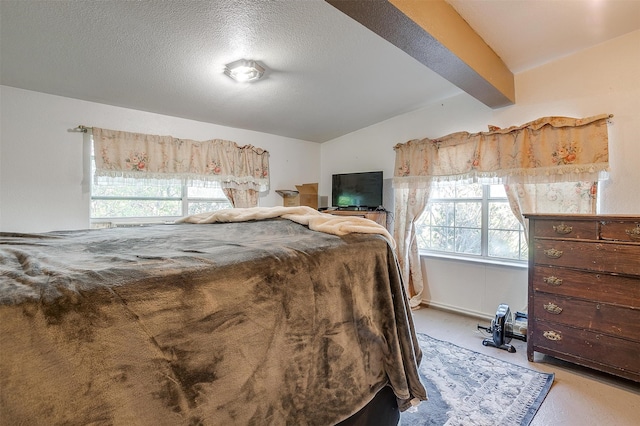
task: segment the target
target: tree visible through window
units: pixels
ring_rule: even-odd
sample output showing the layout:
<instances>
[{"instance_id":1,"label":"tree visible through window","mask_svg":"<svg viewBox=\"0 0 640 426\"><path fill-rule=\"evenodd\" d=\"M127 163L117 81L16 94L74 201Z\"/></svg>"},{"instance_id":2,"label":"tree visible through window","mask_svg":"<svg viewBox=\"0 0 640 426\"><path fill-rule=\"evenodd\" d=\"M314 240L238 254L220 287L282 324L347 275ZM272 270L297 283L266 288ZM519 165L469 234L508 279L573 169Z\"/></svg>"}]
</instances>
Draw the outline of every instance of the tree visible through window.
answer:
<instances>
[{"instance_id":1,"label":"tree visible through window","mask_svg":"<svg viewBox=\"0 0 640 426\"><path fill-rule=\"evenodd\" d=\"M91 220L108 220L116 218L136 218L141 219L158 218L172 218L231 207L220 187L189 187L180 183L167 183L163 185L150 185L142 183L125 183L120 179L114 179L114 183L106 185L102 184L92 186L91 206Z\"/></svg>"},{"instance_id":2,"label":"tree visible through window","mask_svg":"<svg viewBox=\"0 0 640 426\"><path fill-rule=\"evenodd\" d=\"M219 185L204 187L198 187L188 186L178 180L157 181L152 184L143 180L112 178L108 182L92 183L91 192L91 206L90 213L92 222L148 222L170 220L183 216L232 207Z\"/></svg>"},{"instance_id":3,"label":"tree visible through window","mask_svg":"<svg viewBox=\"0 0 640 426\"><path fill-rule=\"evenodd\" d=\"M426 251L450 253L463 256L515 260L519 261L527 259L527 247L523 228L511 211L503 185L487 185L458 182L439 182L433 184L428 204L424 212L416 222L418 248Z\"/></svg>"}]
</instances>

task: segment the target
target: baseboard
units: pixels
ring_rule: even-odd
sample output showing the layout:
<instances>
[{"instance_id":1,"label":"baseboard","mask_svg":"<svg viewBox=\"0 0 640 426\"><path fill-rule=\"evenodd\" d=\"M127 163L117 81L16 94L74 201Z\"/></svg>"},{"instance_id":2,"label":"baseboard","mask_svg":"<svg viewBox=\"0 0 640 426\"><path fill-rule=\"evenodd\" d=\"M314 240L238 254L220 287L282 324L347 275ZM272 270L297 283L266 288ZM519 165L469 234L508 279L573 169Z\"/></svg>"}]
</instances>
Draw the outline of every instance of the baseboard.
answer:
<instances>
[{"instance_id":1,"label":"baseboard","mask_svg":"<svg viewBox=\"0 0 640 426\"><path fill-rule=\"evenodd\" d=\"M490 320L494 319L495 315L491 315L484 313L467 309L461 308L457 306L449 305L431 301L427 301L423 300L420 304L420 306L436 309L449 312L458 314L470 317L477 319L486 320Z\"/></svg>"}]
</instances>

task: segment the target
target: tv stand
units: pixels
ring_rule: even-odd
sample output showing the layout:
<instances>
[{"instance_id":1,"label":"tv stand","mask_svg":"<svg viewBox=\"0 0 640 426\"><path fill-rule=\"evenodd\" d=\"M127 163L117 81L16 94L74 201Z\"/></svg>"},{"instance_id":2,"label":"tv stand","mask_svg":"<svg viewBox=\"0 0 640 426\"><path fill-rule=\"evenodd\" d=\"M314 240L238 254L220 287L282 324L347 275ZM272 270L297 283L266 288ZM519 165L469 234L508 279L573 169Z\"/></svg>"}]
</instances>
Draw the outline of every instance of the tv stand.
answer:
<instances>
[{"instance_id":1,"label":"tv stand","mask_svg":"<svg viewBox=\"0 0 640 426\"><path fill-rule=\"evenodd\" d=\"M352 207L339 207L335 210L342 211L373 211L376 209L371 209L367 207L358 207L354 206Z\"/></svg>"},{"instance_id":2,"label":"tv stand","mask_svg":"<svg viewBox=\"0 0 640 426\"><path fill-rule=\"evenodd\" d=\"M366 209L362 210L358 210L339 208L341 209L330 209L323 212L326 213L335 215L348 216L352 216L363 217L372 220L388 229L387 222L387 212L383 210L370 210Z\"/></svg>"}]
</instances>

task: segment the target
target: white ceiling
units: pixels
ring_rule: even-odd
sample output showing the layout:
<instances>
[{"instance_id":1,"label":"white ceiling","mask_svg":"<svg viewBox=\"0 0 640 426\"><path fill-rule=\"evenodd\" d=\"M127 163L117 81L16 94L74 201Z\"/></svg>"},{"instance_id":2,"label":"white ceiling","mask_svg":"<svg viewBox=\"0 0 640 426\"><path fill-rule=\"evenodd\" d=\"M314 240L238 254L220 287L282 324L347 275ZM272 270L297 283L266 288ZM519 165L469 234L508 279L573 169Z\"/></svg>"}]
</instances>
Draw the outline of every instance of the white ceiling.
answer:
<instances>
[{"instance_id":1,"label":"white ceiling","mask_svg":"<svg viewBox=\"0 0 640 426\"><path fill-rule=\"evenodd\" d=\"M257 1L253 0L175 1L66 1L0 0L0 84L63 96L317 142L323 142L457 94L462 90L322 0ZM516 74L640 28L640 0L447 0ZM265 79L251 84L237 84L222 73L225 64L241 58L255 59L269 68Z\"/></svg>"},{"instance_id":2,"label":"white ceiling","mask_svg":"<svg viewBox=\"0 0 640 426\"><path fill-rule=\"evenodd\" d=\"M500 57L514 74L524 71L561 58L633 31L640 29L640 0L446 0L469 24Z\"/></svg>"}]
</instances>

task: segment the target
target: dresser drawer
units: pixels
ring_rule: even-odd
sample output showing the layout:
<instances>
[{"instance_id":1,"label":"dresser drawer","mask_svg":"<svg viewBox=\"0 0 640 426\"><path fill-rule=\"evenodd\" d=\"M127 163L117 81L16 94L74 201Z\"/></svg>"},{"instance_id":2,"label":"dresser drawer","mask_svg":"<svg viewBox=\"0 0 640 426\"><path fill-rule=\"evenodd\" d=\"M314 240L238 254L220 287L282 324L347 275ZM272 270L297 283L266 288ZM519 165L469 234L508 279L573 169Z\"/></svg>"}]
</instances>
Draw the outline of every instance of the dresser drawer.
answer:
<instances>
[{"instance_id":1,"label":"dresser drawer","mask_svg":"<svg viewBox=\"0 0 640 426\"><path fill-rule=\"evenodd\" d=\"M607 272L631 275L640 275L640 246L633 244L628 244L604 242L592 242L549 240L535 240L533 246L534 264L539 265L550 265L570 267L600 272Z\"/></svg>"},{"instance_id":2,"label":"dresser drawer","mask_svg":"<svg viewBox=\"0 0 640 426\"><path fill-rule=\"evenodd\" d=\"M620 374L638 381L640 377L640 358L638 354L638 343L624 339L613 337L590 331L578 329L555 323L537 320L530 340L533 347L556 356L569 355L572 360L584 365L592 366L596 363L603 371L611 371L606 367L612 367L616 370L630 374ZM587 361L583 363L578 361L581 359Z\"/></svg>"},{"instance_id":3,"label":"dresser drawer","mask_svg":"<svg viewBox=\"0 0 640 426\"><path fill-rule=\"evenodd\" d=\"M597 302L571 298L545 293L536 293L533 309L533 315L536 320L545 320L585 329L640 342L640 308L635 309Z\"/></svg>"},{"instance_id":4,"label":"dresser drawer","mask_svg":"<svg viewBox=\"0 0 640 426\"><path fill-rule=\"evenodd\" d=\"M602 221L600 225L600 238L604 240L622 241L629 242L636 242L640 243L640 221Z\"/></svg>"},{"instance_id":5,"label":"dresser drawer","mask_svg":"<svg viewBox=\"0 0 640 426\"><path fill-rule=\"evenodd\" d=\"M534 227L533 231L537 237L553 237L560 238L583 239L598 239L598 227L596 222L592 221L568 220L554 220L536 220L534 223Z\"/></svg>"},{"instance_id":6,"label":"dresser drawer","mask_svg":"<svg viewBox=\"0 0 640 426\"><path fill-rule=\"evenodd\" d=\"M532 280L533 290L537 292L553 293L560 295L578 297L606 303L628 306L640 307L640 277L627 277L602 273L583 271L559 267L535 266Z\"/></svg>"}]
</instances>

